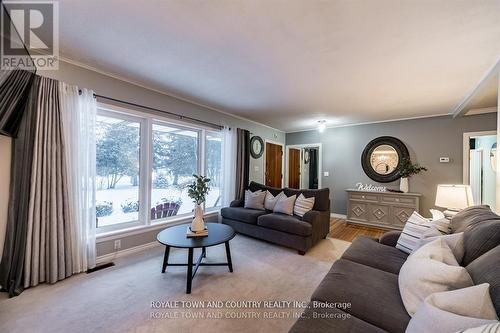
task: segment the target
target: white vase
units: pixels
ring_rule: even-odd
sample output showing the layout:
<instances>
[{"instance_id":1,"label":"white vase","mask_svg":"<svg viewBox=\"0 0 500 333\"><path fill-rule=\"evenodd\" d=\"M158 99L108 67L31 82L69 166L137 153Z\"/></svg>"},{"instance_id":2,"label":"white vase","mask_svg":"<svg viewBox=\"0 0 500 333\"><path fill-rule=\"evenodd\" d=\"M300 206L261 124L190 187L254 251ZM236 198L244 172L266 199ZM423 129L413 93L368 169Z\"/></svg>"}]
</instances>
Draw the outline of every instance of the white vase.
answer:
<instances>
[{"instance_id":1,"label":"white vase","mask_svg":"<svg viewBox=\"0 0 500 333\"><path fill-rule=\"evenodd\" d=\"M409 191L409 179L407 177L404 177L400 178L400 190L404 193L408 193Z\"/></svg>"},{"instance_id":2,"label":"white vase","mask_svg":"<svg viewBox=\"0 0 500 333\"><path fill-rule=\"evenodd\" d=\"M203 217L203 211L202 206L197 204L194 211L194 217L191 226L191 230L194 232L204 231L205 225Z\"/></svg>"}]
</instances>

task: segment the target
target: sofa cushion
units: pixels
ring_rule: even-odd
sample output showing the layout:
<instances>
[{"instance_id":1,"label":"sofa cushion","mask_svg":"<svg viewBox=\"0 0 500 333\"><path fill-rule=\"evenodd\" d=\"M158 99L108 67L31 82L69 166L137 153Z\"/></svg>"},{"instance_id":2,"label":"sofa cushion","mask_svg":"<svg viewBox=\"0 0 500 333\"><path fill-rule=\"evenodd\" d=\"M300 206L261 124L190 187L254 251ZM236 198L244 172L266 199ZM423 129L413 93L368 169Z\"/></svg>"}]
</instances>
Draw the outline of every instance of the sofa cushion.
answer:
<instances>
[{"instance_id":1,"label":"sofa cushion","mask_svg":"<svg viewBox=\"0 0 500 333\"><path fill-rule=\"evenodd\" d=\"M275 196L279 194L283 190L280 188L278 188L267 186L253 181L249 183L248 189L253 192L260 190L265 192L268 191Z\"/></svg>"},{"instance_id":2,"label":"sofa cushion","mask_svg":"<svg viewBox=\"0 0 500 333\"><path fill-rule=\"evenodd\" d=\"M264 215L269 213L262 210L257 210L240 207L227 207L221 209L221 215L225 218L231 219L250 224L257 225L257 217Z\"/></svg>"},{"instance_id":3,"label":"sofa cushion","mask_svg":"<svg viewBox=\"0 0 500 333\"><path fill-rule=\"evenodd\" d=\"M475 284L489 283L490 285L489 291L498 316L500 317L500 267L499 263L500 253L500 245L481 256L468 265L466 268Z\"/></svg>"},{"instance_id":4,"label":"sofa cushion","mask_svg":"<svg viewBox=\"0 0 500 333\"><path fill-rule=\"evenodd\" d=\"M318 301L331 303L338 302L347 302L351 303L351 308L345 310L358 318L378 327L391 332L404 332L409 321L410 317L406 311L401 299L399 291L397 275L344 259L339 259L334 264L329 272L317 288L311 299Z\"/></svg>"},{"instance_id":5,"label":"sofa cushion","mask_svg":"<svg viewBox=\"0 0 500 333\"><path fill-rule=\"evenodd\" d=\"M310 307L305 310L300 318L292 327L288 333L307 333L311 332L324 333L339 332L362 333L380 333L387 332L340 310L335 308L327 309L320 307L314 309Z\"/></svg>"},{"instance_id":6,"label":"sofa cushion","mask_svg":"<svg viewBox=\"0 0 500 333\"><path fill-rule=\"evenodd\" d=\"M288 188L285 188L283 191L288 197L294 195L298 196L302 193L306 198L315 197L315 201L314 203L313 210L324 211L330 211L329 188L317 189L304 189L300 190Z\"/></svg>"},{"instance_id":7,"label":"sofa cushion","mask_svg":"<svg viewBox=\"0 0 500 333\"><path fill-rule=\"evenodd\" d=\"M500 219L500 217L491 211L490 207L486 205L479 205L477 206L472 206L464 209L455 215L453 217L450 222L450 227L453 233L461 232L476 224L486 220L495 219Z\"/></svg>"},{"instance_id":8,"label":"sofa cushion","mask_svg":"<svg viewBox=\"0 0 500 333\"><path fill-rule=\"evenodd\" d=\"M499 245L500 245L500 219L488 219L467 227L464 232L464 241L465 253L462 261L462 265L466 266L485 253Z\"/></svg>"},{"instance_id":9,"label":"sofa cushion","mask_svg":"<svg viewBox=\"0 0 500 333\"><path fill-rule=\"evenodd\" d=\"M397 274L409 255L391 246L381 244L372 238L365 236L358 236L352 243L342 256L343 259L346 259L391 273Z\"/></svg>"},{"instance_id":10,"label":"sofa cushion","mask_svg":"<svg viewBox=\"0 0 500 333\"><path fill-rule=\"evenodd\" d=\"M286 215L284 214L275 213L259 216L256 223L260 226L284 232L301 236L308 236L312 235L312 227L310 223L304 222L293 216Z\"/></svg>"}]
</instances>

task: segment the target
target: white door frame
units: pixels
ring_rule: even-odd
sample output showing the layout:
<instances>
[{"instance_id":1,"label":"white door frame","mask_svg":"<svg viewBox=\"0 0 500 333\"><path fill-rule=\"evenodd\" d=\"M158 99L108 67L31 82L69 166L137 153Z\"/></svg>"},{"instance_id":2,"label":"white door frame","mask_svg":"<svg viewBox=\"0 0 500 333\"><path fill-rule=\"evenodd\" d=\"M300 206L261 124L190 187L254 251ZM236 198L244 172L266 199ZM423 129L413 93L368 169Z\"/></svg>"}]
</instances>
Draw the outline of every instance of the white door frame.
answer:
<instances>
[{"instance_id":1,"label":"white door frame","mask_svg":"<svg viewBox=\"0 0 500 333\"><path fill-rule=\"evenodd\" d=\"M278 145L282 147L282 152L284 152L285 148L285 144L275 141L269 139L265 139L264 142L264 146L263 163L262 167L263 173L263 183L265 186L266 182L266 153L267 143ZM281 185L282 189L284 187L285 169L285 158L284 153L282 153L282 166L281 175L282 175L281 180Z\"/></svg>"},{"instance_id":2,"label":"white door frame","mask_svg":"<svg viewBox=\"0 0 500 333\"><path fill-rule=\"evenodd\" d=\"M307 148L318 147L318 156L319 154L318 163L318 189L322 189L322 143L312 143L310 144L287 145L286 147L285 154L285 159L286 163L288 163L289 157L289 150L290 148L295 149ZM285 167L285 181L284 183L287 188L288 186L289 176L288 171L288 167Z\"/></svg>"},{"instance_id":3,"label":"white door frame","mask_svg":"<svg viewBox=\"0 0 500 333\"><path fill-rule=\"evenodd\" d=\"M463 184L469 185L470 184L469 177L469 152L470 148L469 146L470 138L480 136L488 136L497 135L497 131L480 131L478 132L464 132L463 135Z\"/></svg>"}]
</instances>

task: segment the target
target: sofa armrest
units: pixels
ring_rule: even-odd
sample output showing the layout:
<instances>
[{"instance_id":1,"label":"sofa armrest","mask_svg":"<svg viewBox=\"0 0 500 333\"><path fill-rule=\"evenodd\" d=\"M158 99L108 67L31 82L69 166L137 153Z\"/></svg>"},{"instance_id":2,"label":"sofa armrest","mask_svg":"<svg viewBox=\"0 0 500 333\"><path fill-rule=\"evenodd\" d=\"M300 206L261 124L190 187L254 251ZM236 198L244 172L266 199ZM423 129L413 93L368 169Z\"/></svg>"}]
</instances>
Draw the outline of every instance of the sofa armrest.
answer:
<instances>
[{"instance_id":1,"label":"sofa armrest","mask_svg":"<svg viewBox=\"0 0 500 333\"><path fill-rule=\"evenodd\" d=\"M230 204L230 207L243 207L243 200L241 199L237 200L233 200Z\"/></svg>"},{"instance_id":2,"label":"sofa armrest","mask_svg":"<svg viewBox=\"0 0 500 333\"><path fill-rule=\"evenodd\" d=\"M327 235L329 231L330 223L330 211L320 211L312 210L307 212L306 212L302 218L302 221L306 222L312 225L313 233L318 233L323 237Z\"/></svg>"},{"instance_id":3,"label":"sofa armrest","mask_svg":"<svg viewBox=\"0 0 500 333\"><path fill-rule=\"evenodd\" d=\"M385 233L384 233L381 238L380 237L379 243L390 246L395 247L400 236L401 232L402 231L389 231Z\"/></svg>"}]
</instances>

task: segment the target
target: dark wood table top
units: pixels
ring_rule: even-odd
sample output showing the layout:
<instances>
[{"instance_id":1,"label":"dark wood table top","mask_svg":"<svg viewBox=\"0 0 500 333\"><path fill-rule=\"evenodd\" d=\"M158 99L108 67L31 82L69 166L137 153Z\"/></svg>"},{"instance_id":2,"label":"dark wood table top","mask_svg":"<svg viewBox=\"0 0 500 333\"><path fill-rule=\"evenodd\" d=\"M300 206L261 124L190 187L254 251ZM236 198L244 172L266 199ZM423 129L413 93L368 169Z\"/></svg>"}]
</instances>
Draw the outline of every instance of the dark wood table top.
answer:
<instances>
[{"instance_id":1,"label":"dark wood table top","mask_svg":"<svg viewBox=\"0 0 500 333\"><path fill-rule=\"evenodd\" d=\"M195 248L208 247L224 243L232 239L235 235L234 229L230 226L219 223L205 223L208 230L208 236L204 237L197 237L189 238L185 235L189 224L184 224L170 227L158 233L157 239L161 244L172 247L181 248Z\"/></svg>"}]
</instances>

